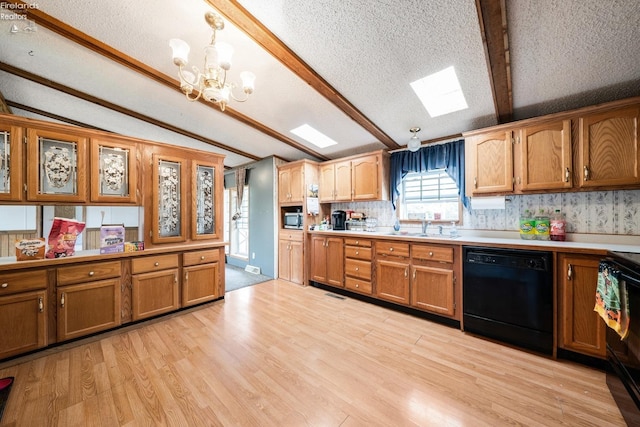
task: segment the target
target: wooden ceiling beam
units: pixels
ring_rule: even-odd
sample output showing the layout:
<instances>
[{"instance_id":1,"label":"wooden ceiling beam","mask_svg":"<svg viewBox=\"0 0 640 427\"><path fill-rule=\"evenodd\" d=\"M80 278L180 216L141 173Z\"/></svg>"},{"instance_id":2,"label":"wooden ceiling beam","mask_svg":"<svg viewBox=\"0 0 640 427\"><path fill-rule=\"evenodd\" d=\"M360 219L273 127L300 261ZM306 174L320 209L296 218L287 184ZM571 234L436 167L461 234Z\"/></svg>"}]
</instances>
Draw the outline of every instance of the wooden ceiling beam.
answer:
<instances>
[{"instance_id":1,"label":"wooden ceiling beam","mask_svg":"<svg viewBox=\"0 0 640 427\"><path fill-rule=\"evenodd\" d=\"M278 38L268 29L235 0L205 0L227 19L244 32L263 48L343 112L390 149L402 148L353 105Z\"/></svg>"},{"instance_id":2,"label":"wooden ceiling beam","mask_svg":"<svg viewBox=\"0 0 640 427\"><path fill-rule=\"evenodd\" d=\"M61 21L49 15L38 9L25 8L20 11L26 13L28 18L40 25L80 45L168 87L182 93L178 80L170 77L125 54ZM247 116L227 106L224 113L228 116L302 152L320 160L329 160L328 157L315 151ZM221 113L218 107L200 98L199 102ZM6 3L21 4L27 4L20 0L7 0Z\"/></svg>"},{"instance_id":3,"label":"wooden ceiling beam","mask_svg":"<svg viewBox=\"0 0 640 427\"><path fill-rule=\"evenodd\" d=\"M505 123L513 120L513 107L512 88L509 50L508 31L505 0L476 0L476 5L482 38L485 49L485 55L490 78L496 116L498 123Z\"/></svg>"}]
</instances>

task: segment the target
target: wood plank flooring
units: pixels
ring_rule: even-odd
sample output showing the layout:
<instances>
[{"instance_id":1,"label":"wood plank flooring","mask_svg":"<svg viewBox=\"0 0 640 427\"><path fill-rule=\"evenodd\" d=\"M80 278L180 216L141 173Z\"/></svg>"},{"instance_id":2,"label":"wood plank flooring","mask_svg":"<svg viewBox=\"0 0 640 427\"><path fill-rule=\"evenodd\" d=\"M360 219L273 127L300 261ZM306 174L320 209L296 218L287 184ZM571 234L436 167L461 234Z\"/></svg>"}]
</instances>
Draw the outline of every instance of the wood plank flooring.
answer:
<instances>
[{"instance_id":1,"label":"wood plank flooring","mask_svg":"<svg viewBox=\"0 0 640 427\"><path fill-rule=\"evenodd\" d=\"M0 375L17 377L1 423L10 426L350 426L625 426L605 383L605 373L570 362L553 360L483 340L452 328L348 298L340 299L328 296L326 291L275 280L227 293L224 300L142 325L138 325L63 348L0 365Z\"/></svg>"}]
</instances>

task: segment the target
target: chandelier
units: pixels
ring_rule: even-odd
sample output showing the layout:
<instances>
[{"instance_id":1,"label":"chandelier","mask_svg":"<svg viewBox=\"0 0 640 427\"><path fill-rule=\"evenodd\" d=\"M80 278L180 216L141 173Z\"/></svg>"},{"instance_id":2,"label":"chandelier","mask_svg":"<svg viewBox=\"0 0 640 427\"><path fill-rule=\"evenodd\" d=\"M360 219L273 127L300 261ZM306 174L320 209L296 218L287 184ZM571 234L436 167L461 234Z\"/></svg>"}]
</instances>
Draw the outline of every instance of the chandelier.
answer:
<instances>
[{"instance_id":1,"label":"chandelier","mask_svg":"<svg viewBox=\"0 0 640 427\"><path fill-rule=\"evenodd\" d=\"M255 74L245 70L240 75L244 94L242 98L238 98L233 93L233 89L237 86L233 83L227 83L227 72L231 67L231 59L233 52L233 46L223 42L216 42L216 31L224 29L224 22L218 14L210 11L205 14L205 20L213 31L210 43L204 49L204 68L202 73L196 66L192 66L192 72L184 69L188 62L188 56L190 48L187 43L179 39L171 39L169 44L173 52L173 63L179 67L180 88L189 101L196 101L201 98L217 105L223 112L231 97L238 102L245 102L254 89Z\"/></svg>"}]
</instances>

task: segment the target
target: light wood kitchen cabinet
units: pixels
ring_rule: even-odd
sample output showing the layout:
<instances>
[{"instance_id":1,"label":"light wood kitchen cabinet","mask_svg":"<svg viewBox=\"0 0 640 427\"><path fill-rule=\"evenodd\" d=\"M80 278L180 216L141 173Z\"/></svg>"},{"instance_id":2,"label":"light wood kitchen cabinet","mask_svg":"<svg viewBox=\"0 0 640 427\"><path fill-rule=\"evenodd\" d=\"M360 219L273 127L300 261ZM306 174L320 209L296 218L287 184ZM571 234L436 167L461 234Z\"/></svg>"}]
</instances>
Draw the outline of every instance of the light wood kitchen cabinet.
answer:
<instances>
[{"instance_id":1,"label":"light wood kitchen cabinet","mask_svg":"<svg viewBox=\"0 0 640 427\"><path fill-rule=\"evenodd\" d=\"M331 202L388 200L389 196L388 187L388 167L389 155L385 152L380 151L369 154L353 156L337 161L326 162L320 164L319 202L324 203Z\"/></svg>"},{"instance_id":2,"label":"light wood kitchen cabinet","mask_svg":"<svg viewBox=\"0 0 640 427\"><path fill-rule=\"evenodd\" d=\"M187 160L183 158L155 153L152 156L152 208L151 241L155 244L182 242L186 240L186 230L187 184Z\"/></svg>"},{"instance_id":3,"label":"light wood kitchen cabinet","mask_svg":"<svg viewBox=\"0 0 640 427\"><path fill-rule=\"evenodd\" d=\"M211 249L183 253L182 307L185 307L213 300L220 297L224 294L220 278L221 263L224 255L220 249Z\"/></svg>"},{"instance_id":4,"label":"light wood kitchen cabinet","mask_svg":"<svg viewBox=\"0 0 640 427\"><path fill-rule=\"evenodd\" d=\"M377 241L375 245L376 283L376 296L381 299L404 305L410 305L410 269L409 244L391 241Z\"/></svg>"},{"instance_id":5,"label":"light wood kitchen cabinet","mask_svg":"<svg viewBox=\"0 0 640 427\"><path fill-rule=\"evenodd\" d=\"M315 235L311 237L311 249L310 276L311 280L321 283L333 286L340 287L344 287L344 260L343 237L328 237Z\"/></svg>"},{"instance_id":6,"label":"light wood kitchen cabinet","mask_svg":"<svg viewBox=\"0 0 640 427\"><path fill-rule=\"evenodd\" d=\"M0 201L19 201L23 199L23 182L24 178L23 169L23 149L23 130L21 127L0 123Z\"/></svg>"},{"instance_id":7,"label":"light wood kitchen cabinet","mask_svg":"<svg viewBox=\"0 0 640 427\"><path fill-rule=\"evenodd\" d=\"M91 138L91 153L90 198L91 202L117 203L136 204L139 199L137 166L139 159L136 142L109 140L98 138Z\"/></svg>"},{"instance_id":8,"label":"light wood kitchen cabinet","mask_svg":"<svg viewBox=\"0 0 640 427\"><path fill-rule=\"evenodd\" d=\"M513 147L510 130L485 133L471 136L465 139L465 153L467 173L466 184L469 196L490 193L513 192Z\"/></svg>"},{"instance_id":9,"label":"light wood kitchen cabinet","mask_svg":"<svg viewBox=\"0 0 640 427\"><path fill-rule=\"evenodd\" d=\"M345 272L345 289L369 295L373 294L372 244L372 240L345 238L344 254Z\"/></svg>"},{"instance_id":10,"label":"light wood kitchen cabinet","mask_svg":"<svg viewBox=\"0 0 640 427\"><path fill-rule=\"evenodd\" d=\"M12 356L45 347L47 343L47 274L46 270L34 270L32 271L0 274L0 331L0 359Z\"/></svg>"},{"instance_id":11,"label":"light wood kitchen cabinet","mask_svg":"<svg viewBox=\"0 0 640 427\"><path fill-rule=\"evenodd\" d=\"M180 307L179 294L180 283L179 264L178 254L150 256L132 259L131 263L132 275L132 319L137 320L154 316L176 310Z\"/></svg>"},{"instance_id":12,"label":"light wood kitchen cabinet","mask_svg":"<svg viewBox=\"0 0 640 427\"><path fill-rule=\"evenodd\" d=\"M351 160L344 161L328 162L320 165L319 201L322 203L336 201L348 201L352 200L352 179Z\"/></svg>"},{"instance_id":13,"label":"light wood kitchen cabinet","mask_svg":"<svg viewBox=\"0 0 640 427\"><path fill-rule=\"evenodd\" d=\"M558 281L560 297L559 306L559 346L565 349L601 358L606 357L606 325L594 309L598 272L600 257L585 255L559 254L558 259Z\"/></svg>"},{"instance_id":14,"label":"light wood kitchen cabinet","mask_svg":"<svg viewBox=\"0 0 640 427\"><path fill-rule=\"evenodd\" d=\"M305 175L304 171L305 167L305 163L293 163L279 166L278 173L278 199L280 204L303 204L305 193Z\"/></svg>"},{"instance_id":15,"label":"light wood kitchen cabinet","mask_svg":"<svg viewBox=\"0 0 640 427\"><path fill-rule=\"evenodd\" d=\"M121 324L121 261L109 261L61 267L56 270L57 282L57 289L56 293L58 303L57 336L59 341L71 339L116 327Z\"/></svg>"},{"instance_id":16,"label":"light wood kitchen cabinet","mask_svg":"<svg viewBox=\"0 0 640 427\"><path fill-rule=\"evenodd\" d=\"M27 131L27 197L28 201L85 203L87 199L87 177L88 173L87 158L87 138L80 133L76 133L30 127Z\"/></svg>"},{"instance_id":17,"label":"light wood kitchen cabinet","mask_svg":"<svg viewBox=\"0 0 640 427\"><path fill-rule=\"evenodd\" d=\"M586 115L579 118L579 147L580 163L578 173L580 187L620 186L631 185L637 186L640 182L640 130L639 125L640 107L632 106L599 113Z\"/></svg>"},{"instance_id":18,"label":"light wood kitchen cabinet","mask_svg":"<svg viewBox=\"0 0 640 427\"><path fill-rule=\"evenodd\" d=\"M571 120L560 120L554 122L528 126L516 131L516 154L520 159L520 164L515 166L516 186L520 191L563 189L571 188L573 184L572 175Z\"/></svg>"},{"instance_id":19,"label":"light wood kitchen cabinet","mask_svg":"<svg viewBox=\"0 0 640 427\"><path fill-rule=\"evenodd\" d=\"M419 309L451 317L455 315L455 276L453 267L454 257L454 249L450 247L443 247L427 245L418 245L414 244L411 248L411 305Z\"/></svg>"},{"instance_id":20,"label":"light wood kitchen cabinet","mask_svg":"<svg viewBox=\"0 0 640 427\"><path fill-rule=\"evenodd\" d=\"M303 284L304 278L304 260L303 239L304 235L302 231L281 231L279 237L279 249L278 253L279 265L279 278L285 280L298 284Z\"/></svg>"}]
</instances>

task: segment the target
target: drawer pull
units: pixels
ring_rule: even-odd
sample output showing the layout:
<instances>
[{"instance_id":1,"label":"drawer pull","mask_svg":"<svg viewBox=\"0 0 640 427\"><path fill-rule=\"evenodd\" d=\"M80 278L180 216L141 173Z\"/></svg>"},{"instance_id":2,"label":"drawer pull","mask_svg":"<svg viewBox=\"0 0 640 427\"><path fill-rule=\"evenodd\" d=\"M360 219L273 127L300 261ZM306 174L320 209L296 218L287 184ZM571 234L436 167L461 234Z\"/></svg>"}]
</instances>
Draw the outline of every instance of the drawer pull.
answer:
<instances>
[{"instance_id":1,"label":"drawer pull","mask_svg":"<svg viewBox=\"0 0 640 427\"><path fill-rule=\"evenodd\" d=\"M7 283L2 283L0 286L0 287L5 288L6 288L10 285Z\"/></svg>"},{"instance_id":2,"label":"drawer pull","mask_svg":"<svg viewBox=\"0 0 640 427\"><path fill-rule=\"evenodd\" d=\"M359 251L356 251L355 254L358 255L359 255Z\"/></svg>"},{"instance_id":3,"label":"drawer pull","mask_svg":"<svg viewBox=\"0 0 640 427\"><path fill-rule=\"evenodd\" d=\"M154 265L156 267L160 266L159 265L159 262L155 262Z\"/></svg>"},{"instance_id":4,"label":"drawer pull","mask_svg":"<svg viewBox=\"0 0 640 427\"><path fill-rule=\"evenodd\" d=\"M355 287L358 288L359 288L359 284L356 284Z\"/></svg>"},{"instance_id":5,"label":"drawer pull","mask_svg":"<svg viewBox=\"0 0 640 427\"><path fill-rule=\"evenodd\" d=\"M38 309L41 314L44 310L43 298L41 297L39 297L38 300Z\"/></svg>"},{"instance_id":6,"label":"drawer pull","mask_svg":"<svg viewBox=\"0 0 640 427\"><path fill-rule=\"evenodd\" d=\"M357 246L359 243L359 242L357 239L355 243Z\"/></svg>"},{"instance_id":7,"label":"drawer pull","mask_svg":"<svg viewBox=\"0 0 640 427\"><path fill-rule=\"evenodd\" d=\"M356 266L355 271L359 271L359 267L357 267Z\"/></svg>"},{"instance_id":8,"label":"drawer pull","mask_svg":"<svg viewBox=\"0 0 640 427\"><path fill-rule=\"evenodd\" d=\"M200 257L200 260L205 260L205 256L204 255Z\"/></svg>"},{"instance_id":9,"label":"drawer pull","mask_svg":"<svg viewBox=\"0 0 640 427\"><path fill-rule=\"evenodd\" d=\"M395 249L392 247L389 249L390 251L391 252Z\"/></svg>"},{"instance_id":10,"label":"drawer pull","mask_svg":"<svg viewBox=\"0 0 640 427\"><path fill-rule=\"evenodd\" d=\"M434 253L433 255L433 252L429 252L429 256L432 257L433 257Z\"/></svg>"},{"instance_id":11,"label":"drawer pull","mask_svg":"<svg viewBox=\"0 0 640 427\"><path fill-rule=\"evenodd\" d=\"M95 273L92 271L91 271L87 274L91 277L94 276Z\"/></svg>"}]
</instances>

